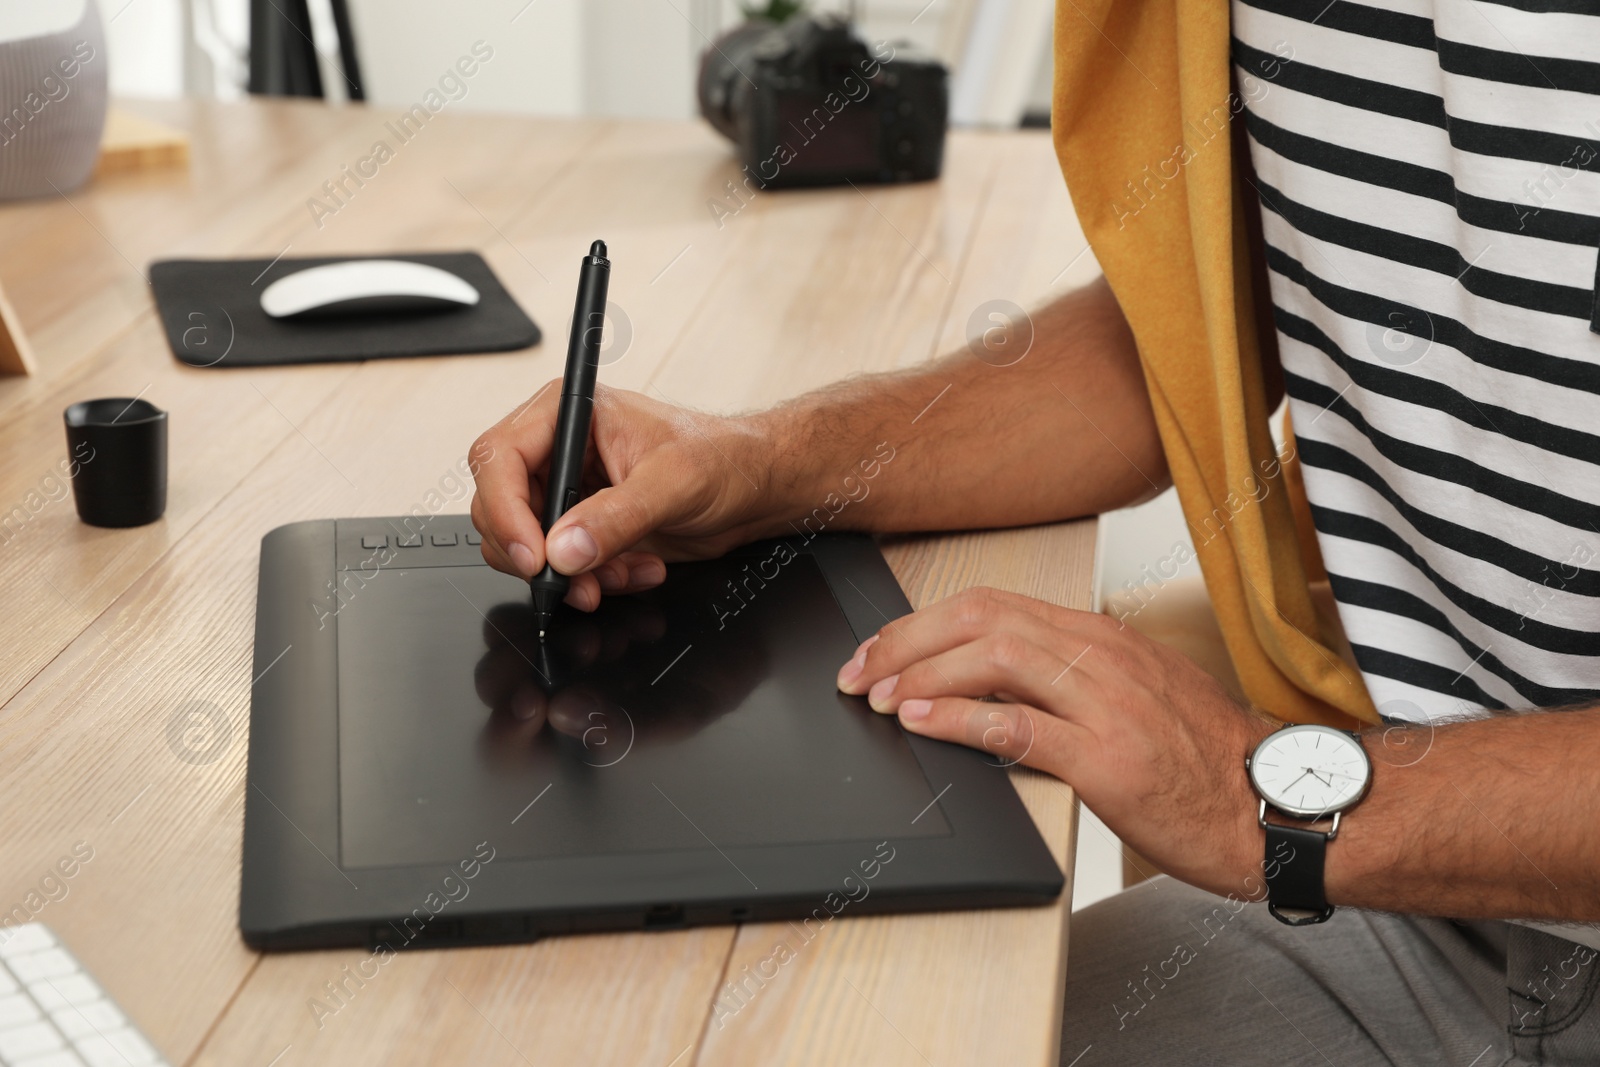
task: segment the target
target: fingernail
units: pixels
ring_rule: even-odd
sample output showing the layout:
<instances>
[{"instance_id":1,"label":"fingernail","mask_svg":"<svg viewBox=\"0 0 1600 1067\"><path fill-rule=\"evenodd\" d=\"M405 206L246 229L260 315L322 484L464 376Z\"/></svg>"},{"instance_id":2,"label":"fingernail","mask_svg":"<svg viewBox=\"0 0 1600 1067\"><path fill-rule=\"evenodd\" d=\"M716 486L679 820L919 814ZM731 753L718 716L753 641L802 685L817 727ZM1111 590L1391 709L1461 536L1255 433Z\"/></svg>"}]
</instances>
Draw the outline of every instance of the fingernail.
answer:
<instances>
[{"instance_id":1,"label":"fingernail","mask_svg":"<svg viewBox=\"0 0 1600 1067\"><path fill-rule=\"evenodd\" d=\"M549 542L548 553L553 566L565 573L577 573L588 567L598 556L599 548L592 536L583 527L573 526L558 532Z\"/></svg>"},{"instance_id":2,"label":"fingernail","mask_svg":"<svg viewBox=\"0 0 1600 1067\"><path fill-rule=\"evenodd\" d=\"M511 699L511 710L514 717L520 721L529 721L544 712L545 699L542 693L535 693L524 690L518 690Z\"/></svg>"},{"instance_id":3,"label":"fingernail","mask_svg":"<svg viewBox=\"0 0 1600 1067\"><path fill-rule=\"evenodd\" d=\"M649 588L660 585L666 578L666 568L662 562L651 560L636 565L629 572L629 583L636 588Z\"/></svg>"},{"instance_id":4,"label":"fingernail","mask_svg":"<svg viewBox=\"0 0 1600 1067\"><path fill-rule=\"evenodd\" d=\"M869 704L876 710L885 712L887 702L892 695L899 676L896 674L880 680L871 687L868 694Z\"/></svg>"},{"instance_id":5,"label":"fingernail","mask_svg":"<svg viewBox=\"0 0 1600 1067\"><path fill-rule=\"evenodd\" d=\"M908 723L924 721L931 713L932 701L924 699L913 699L904 701L899 705L899 715L901 720Z\"/></svg>"},{"instance_id":6,"label":"fingernail","mask_svg":"<svg viewBox=\"0 0 1600 1067\"><path fill-rule=\"evenodd\" d=\"M530 549L521 543L513 542L507 546L507 553L513 565L518 570L520 577L531 578L536 572L536 561Z\"/></svg>"},{"instance_id":7,"label":"fingernail","mask_svg":"<svg viewBox=\"0 0 1600 1067\"><path fill-rule=\"evenodd\" d=\"M840 689L849 692L850 688L860 676L864 668L868 649L877 640L879 635L874 634L859 646L854 656L840 671L837 684Z\"/></svg>"}]
</instances>

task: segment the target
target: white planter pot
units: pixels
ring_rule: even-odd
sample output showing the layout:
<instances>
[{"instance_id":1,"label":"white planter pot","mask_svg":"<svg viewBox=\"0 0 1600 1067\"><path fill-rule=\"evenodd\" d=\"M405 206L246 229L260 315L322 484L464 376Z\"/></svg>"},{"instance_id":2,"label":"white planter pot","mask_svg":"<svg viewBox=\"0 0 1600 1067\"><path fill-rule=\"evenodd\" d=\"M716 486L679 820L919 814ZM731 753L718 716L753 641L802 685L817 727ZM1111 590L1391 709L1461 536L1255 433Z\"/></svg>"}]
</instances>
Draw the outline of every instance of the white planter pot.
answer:
<instances>
[{"instance_id":1,"label":"white planter pot","mask_svg":"<svg viewBox=\"0 0 1600 1067\"><path fill-rule=\"evenodd\" d=\"M56 195L74 189L88 179L98 158L107 102L107 59L102 23L94 0L34 0L0 6L0 199Z\"/></svg>"}]
</instances>

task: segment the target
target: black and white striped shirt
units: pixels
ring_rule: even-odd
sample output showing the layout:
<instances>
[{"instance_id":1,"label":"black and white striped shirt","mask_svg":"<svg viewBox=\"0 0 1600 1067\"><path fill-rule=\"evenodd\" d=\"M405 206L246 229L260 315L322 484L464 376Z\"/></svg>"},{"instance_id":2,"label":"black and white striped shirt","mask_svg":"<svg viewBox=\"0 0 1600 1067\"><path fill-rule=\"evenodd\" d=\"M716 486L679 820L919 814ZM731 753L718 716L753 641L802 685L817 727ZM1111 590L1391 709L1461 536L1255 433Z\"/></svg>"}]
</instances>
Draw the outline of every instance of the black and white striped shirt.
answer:
<instances>
[{"instance_id":1,"label":"black and white striped shirt","mask_svg":"<svg viewBox=\"0 0 1600 1067\"><path fill-rule=\"evenodd\" d=\"M1376 705L1386 717L1432 722L1490 708L1550 707L1600 699L1600 339L1596 303L1597 252L1600 248L1600 14L1579 0L1305 0L1233 0L1233 48L1260 202L1279 343L1307 492L1340 616Z\"/></svg>"}]
</instances>

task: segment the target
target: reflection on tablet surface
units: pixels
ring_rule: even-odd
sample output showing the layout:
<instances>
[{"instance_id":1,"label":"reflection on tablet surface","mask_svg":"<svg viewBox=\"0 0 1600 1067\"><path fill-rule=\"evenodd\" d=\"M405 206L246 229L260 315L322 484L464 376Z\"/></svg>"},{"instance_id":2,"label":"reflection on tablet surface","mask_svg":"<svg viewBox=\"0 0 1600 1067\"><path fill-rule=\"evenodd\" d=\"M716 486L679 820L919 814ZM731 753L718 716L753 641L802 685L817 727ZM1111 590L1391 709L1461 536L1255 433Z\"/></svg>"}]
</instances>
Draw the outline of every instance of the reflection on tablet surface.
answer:
<instances>
[{"instance_id":1,"label":"reflection on tablet surface","mask_svg":"<svg viewBox=\"0 0 1600 1067\"><path fill-rule=\"evenodd\" d=\"M492 711L482 734L486 758L512 764L529 759L534 748L568 738L585 749L580 759L594 766L611 766L627 756L635 743L658 744L687 736L741 703L768 667L759 645L738 646L739 654L697 657L690 670L675 670L694 650L687 643L679 649L664 643L669 631L667 614L658 596L607 598L592 615L565 607L546 640L538 639L536 615L528 599L497 604L485 614L482 630L487 650L476 666L475 681L479 698ZM664 667L655 679L643 679L627 665L660 662L663 653L677 652L681 659ZM695 619L677 618L671 630L687 634Z\"/></svg>"},{"instance_id":2,"label":"reflection on tablet surface","mask_svg":"<svg viewBox=\"0 0 1600 1067\"><path fill-rule=\"evenodd\" d=\"M764 581L750 582L749 560L736 558L670 566L667 584L642 596L611 598L592 616L565 609L544 645L536 637L526 584L482 566L442 566L383 572L339 612L341 853L344 866L359 867L445 862L487 838L508 858L933 836L951 832L898 724L835 689L836 670L854 651L856 640L813 559L801 553ZM732 588L739 589L739 612L726 611Z\"/></svg>"}]
</instances>

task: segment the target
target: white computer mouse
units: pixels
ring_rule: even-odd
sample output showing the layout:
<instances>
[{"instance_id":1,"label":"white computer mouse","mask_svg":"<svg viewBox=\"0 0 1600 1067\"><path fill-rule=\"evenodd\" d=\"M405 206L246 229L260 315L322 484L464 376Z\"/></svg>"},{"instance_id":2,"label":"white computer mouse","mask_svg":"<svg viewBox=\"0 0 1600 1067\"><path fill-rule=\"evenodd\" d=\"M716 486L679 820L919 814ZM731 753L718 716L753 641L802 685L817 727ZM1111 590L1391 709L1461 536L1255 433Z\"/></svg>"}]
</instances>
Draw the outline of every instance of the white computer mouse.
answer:
<instances>
[{"instance_id":1,"label":"white computer mouse","mask_svg":"<svg viewBox=\"0 0 1600 1067\"><path fill-rule=\"evenodd\" d=\"M259 299L263 310L273 318L303 316L332 316L433 311L477 305L481 297L476 288L458 276L435 266L400 260L369 259L340 262L307 268L285 276L268 285Z\"/></svg>"}]
</instances>

